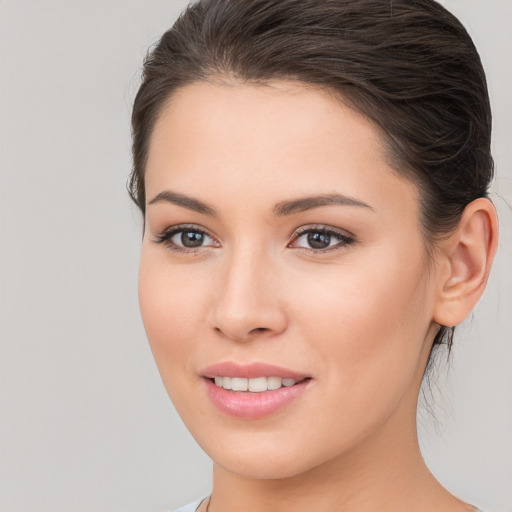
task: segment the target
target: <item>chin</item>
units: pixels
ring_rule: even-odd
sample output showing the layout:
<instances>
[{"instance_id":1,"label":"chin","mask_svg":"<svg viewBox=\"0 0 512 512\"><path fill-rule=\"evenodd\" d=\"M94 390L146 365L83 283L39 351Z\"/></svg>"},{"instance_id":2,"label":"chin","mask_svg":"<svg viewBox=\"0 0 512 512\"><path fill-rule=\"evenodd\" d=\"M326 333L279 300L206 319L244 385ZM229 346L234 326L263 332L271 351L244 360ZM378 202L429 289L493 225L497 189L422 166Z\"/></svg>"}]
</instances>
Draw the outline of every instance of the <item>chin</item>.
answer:
<instances>
[{"instance_id":1,"label":"chin","mask_svg":"<svg viewBox=\"0 0 512 512\"><path fill-rule=\"evenodd\" d=\"M228 472L244 478L263 480L280 480L294 478L328 462L332 457L332 450L320 447L315 451L314 440L291 436L273 435L268 432L262 433L253 439L248 435L245 440L236 435L225 435L221 437L196 439L202 448L217 466ZM309 446L310 450L305 450L304 446Z\"/></svg>"},{"instance_id":2,"label":"chin","mask_svg":"<svg viewBox=\"0 0 512 512\"><path fill-rule=\"evenodd\" d=\"M302 467L296 465L287 460L275 460L268 454L261 454L261 453L248 459L242 459L235 457L222 457L220 461L213 459L215 464L221 467L226 471L246 479L265 480L281 480L293 478L308 471L309 467L306 465Z\"/></svg>"}]
</instances>

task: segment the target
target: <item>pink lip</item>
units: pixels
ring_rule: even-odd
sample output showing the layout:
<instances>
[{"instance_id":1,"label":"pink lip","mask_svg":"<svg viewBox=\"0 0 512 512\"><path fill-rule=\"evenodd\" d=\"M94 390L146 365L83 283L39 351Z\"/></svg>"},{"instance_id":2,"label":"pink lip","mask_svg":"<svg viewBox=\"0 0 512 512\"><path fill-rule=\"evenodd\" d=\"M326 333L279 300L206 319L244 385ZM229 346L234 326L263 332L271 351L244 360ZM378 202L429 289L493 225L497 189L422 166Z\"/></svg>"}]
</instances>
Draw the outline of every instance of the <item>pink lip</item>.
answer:
<instances>
[{"instance_id":1,"label":"pink lip","mask_svg":"<svg viewBox=\"0 0 512 512\"><path fill-rule=\"evenodd\" d=\"M293 386L285 387L275 390L257 393L245 392L237 392L218 387L209 379L204 379L207 389L208 395L214 404L223 412L229 415L247 419L258 419L273 414L284 407L303 393L311 381L308 379L300 382Z\"/></svg>"},{"instance_id":2,"label":"pink lip","mask_svg":"<svg viewBox=\"0 0 512 512\"><path fill-rule=\"evenodd\" d=\"M281 367L259 362L247 364L238 364L231 362L222 362L210 366L204 369L200 372L202 376L209 378L213 378L217 376L237 377L244 378L271 377L291 378L297 380L304 380L308 375L297 372Z\"/></svg>"},{"instance_id":3,"label":"pink lip","mask_svg":"<svg viewBox=\"0 0 512 512\"><path fill-rule=\"evenodd\" d=\"M243 419L256 419L265 417L279 411L301 395L312 381L306 375L280 367L263 363L254 363L246 365L240 365L229 362L224 362L207 367L201 372L204 377L207 393L213 404L219 408L223 413ZM272 377L291 378L300 381L295 385L274 390L257 393L247 392L237 392L218 387L211 379L216 376L239 377L245 378Z\"/></svg>"}]
</instances>

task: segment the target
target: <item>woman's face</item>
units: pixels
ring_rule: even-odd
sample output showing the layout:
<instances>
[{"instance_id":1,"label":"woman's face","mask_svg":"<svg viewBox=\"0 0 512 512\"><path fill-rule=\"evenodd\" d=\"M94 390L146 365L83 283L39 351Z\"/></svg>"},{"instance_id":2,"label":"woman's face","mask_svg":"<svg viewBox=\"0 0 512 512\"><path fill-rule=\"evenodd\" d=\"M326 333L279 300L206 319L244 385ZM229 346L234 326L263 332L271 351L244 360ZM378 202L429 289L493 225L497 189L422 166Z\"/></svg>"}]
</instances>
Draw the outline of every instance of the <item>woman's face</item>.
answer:
<instances>
[{"instance_id":1,"label":"woman's face","mask_svg":"<svg viewBox=\"0 0 512 512\"><path fill-rule=\"evenodd\" d=\"M217 464L232 472L251 477L274 478L292 476L357 453L400 439L402 431L413 428L417 395L434 330L432 319L435 300L435 268L430 272L420 227L417 187L394 172L386 162L378 132L364 117L335 101L327 92L291 82L274 82L264 86L196 83L175 92L163 111L152 135L146 174L147 214L140 269L139 292L143 321L164 384L181 417L198 442Z\"/></svg>"}]
</instances>

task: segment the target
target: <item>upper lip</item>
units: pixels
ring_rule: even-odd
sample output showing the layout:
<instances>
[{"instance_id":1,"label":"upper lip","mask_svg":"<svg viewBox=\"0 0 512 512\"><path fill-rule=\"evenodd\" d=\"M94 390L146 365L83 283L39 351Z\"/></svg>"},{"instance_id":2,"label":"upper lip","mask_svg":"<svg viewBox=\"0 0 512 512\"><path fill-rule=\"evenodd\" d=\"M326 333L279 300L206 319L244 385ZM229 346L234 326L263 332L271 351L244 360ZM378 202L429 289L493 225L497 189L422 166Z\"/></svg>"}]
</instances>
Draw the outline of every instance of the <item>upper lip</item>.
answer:
<instances>
[{"instance_id":1,"label":"upper lip","mask_svg":"<svg viewBox=\"0 0 512 512\"><path fill-rule=\"evenodd\" d=\"M263 377L273 377L290 378L298 381L309 377L308 375L275 365L259 362L255 362L247 364L243 364L226 361L214 364L203 369L201 373L204 377L213 378L218 376L227 377L252 378Z\"/></svg>"}]
</instances>

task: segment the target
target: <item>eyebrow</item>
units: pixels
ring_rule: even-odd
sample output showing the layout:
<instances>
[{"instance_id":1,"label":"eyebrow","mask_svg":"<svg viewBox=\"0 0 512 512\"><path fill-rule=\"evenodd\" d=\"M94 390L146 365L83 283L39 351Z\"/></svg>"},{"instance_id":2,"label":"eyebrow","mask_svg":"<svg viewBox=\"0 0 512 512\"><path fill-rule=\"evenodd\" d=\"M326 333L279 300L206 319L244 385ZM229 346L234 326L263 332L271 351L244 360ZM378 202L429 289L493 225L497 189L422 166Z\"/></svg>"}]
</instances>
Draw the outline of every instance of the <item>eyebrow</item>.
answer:
<instances>
[{"instance_id":1,"label":"eyebrow","mask_svg":"<svg viewBox=\"0 0 512 512\"><path fill-rule=\"evenodd\" d=\"M148 204L151 205L162 201L169 202L190 210L193 211L211 216L216 216L215 210L210 206L199 200L179 193L166 190L161 192L151 199Z\"/></svg>"},{"instance_id":2,"label":"eyebrow","mask_svg":"<svg viewBox=\"0 0 512 512\"><path fill-rule=\"evenodd\" d=\"M354 198L339 194L329 194L306 197L294 200L280 202L275 205L274 210L274 214L278 216L284 216L313 209L319 207L331 205L354 206L374 210L370 205ZM160 202L169 202L178 206L203 214L211 216L217 216L216 211L212 207L201 201L192 197L167 190L159 193L147 203L150 205Z\"/></svg>"},{"instance_id":3,"label":"eyebrow","mask_svg":"<svg viewBox=\"0 0 512 512\"><path fill-rule=\"evenodd\" d=\"M354 206L374 210L371 206L361 201L354 198L338 194L329 194L327 195L322 195L307 197L289 201L284 201L277 204L274 208L274 213L279 216L283 216L305 211L323 206L333 205Z\"/></svg>"}]
</instances>

